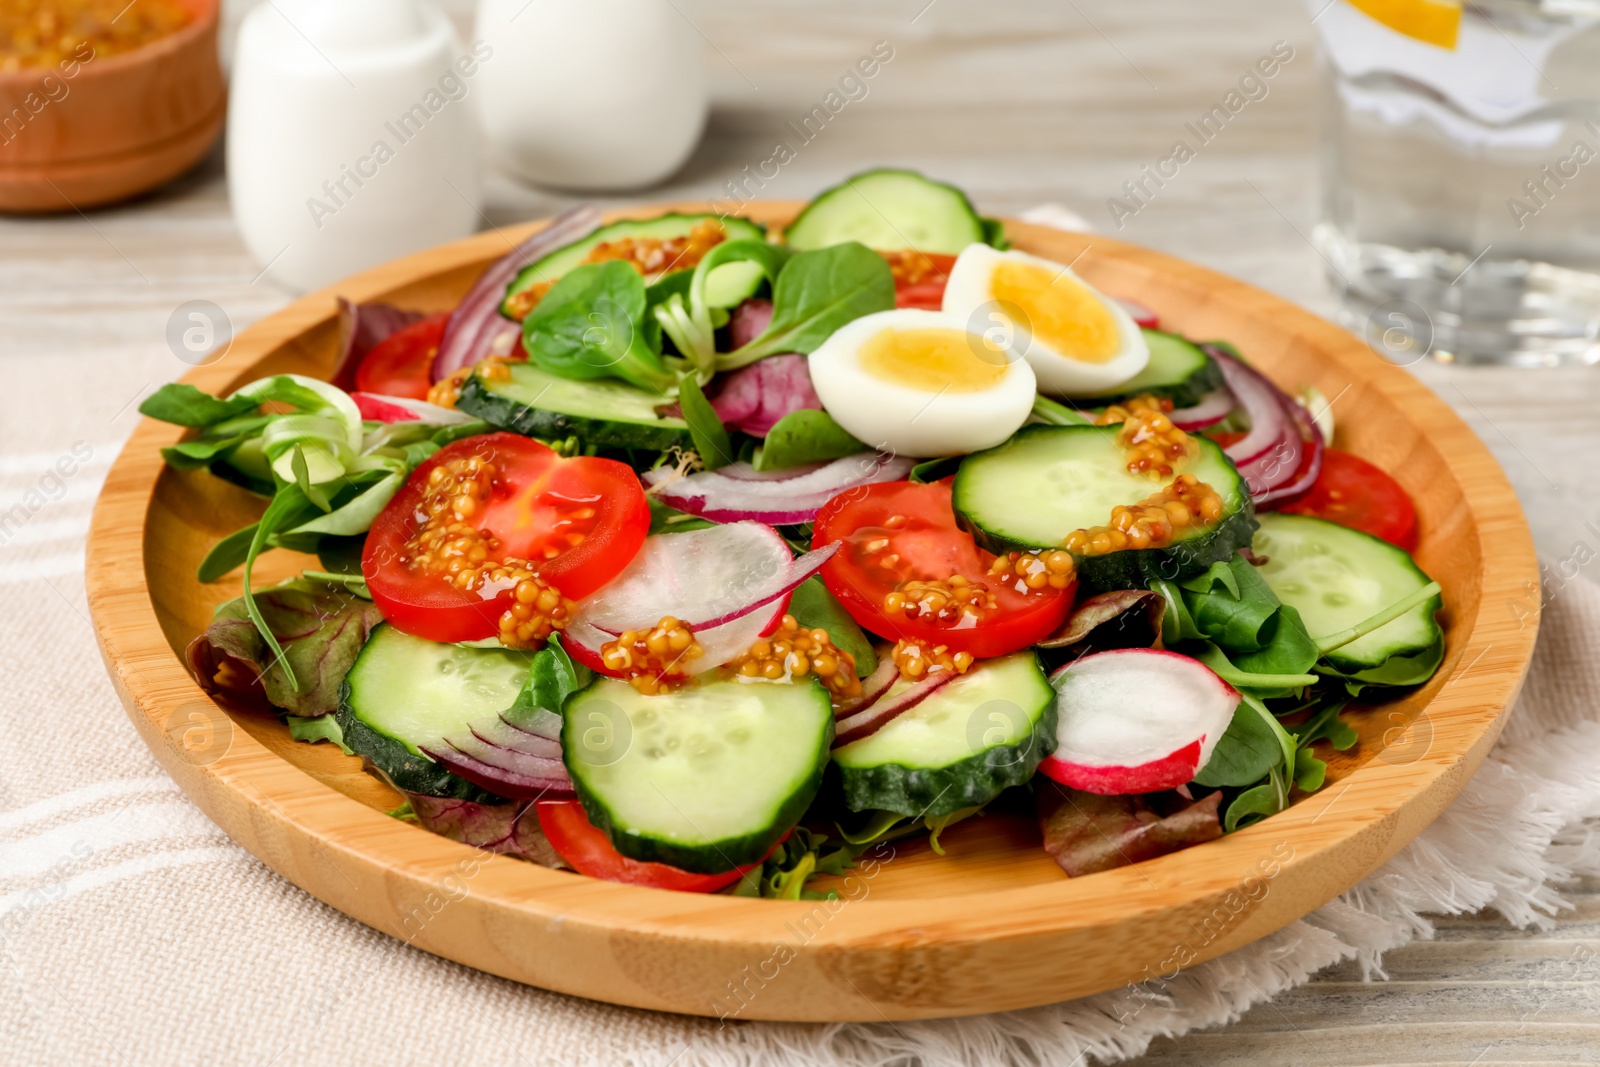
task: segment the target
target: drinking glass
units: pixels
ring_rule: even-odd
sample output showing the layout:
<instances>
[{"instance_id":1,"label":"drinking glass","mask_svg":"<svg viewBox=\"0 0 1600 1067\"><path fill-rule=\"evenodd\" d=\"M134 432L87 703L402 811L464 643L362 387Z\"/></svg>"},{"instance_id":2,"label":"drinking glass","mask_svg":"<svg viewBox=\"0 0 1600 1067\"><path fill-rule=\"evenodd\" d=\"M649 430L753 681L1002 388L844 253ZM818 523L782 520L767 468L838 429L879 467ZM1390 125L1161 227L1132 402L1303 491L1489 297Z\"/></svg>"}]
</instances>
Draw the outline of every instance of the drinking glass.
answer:
<instances>
[{"instance_id":1,"label":"drinking glass","mask_svg":"<svg viewBox=\"0 0 1600 1067\"><path fill-rule=\"evenodd\" d=\"M1600 361L1600 0L1486 0L1456 8L1446 0L1309 0L1322 46L1321 207L1315 237L1349 324L1392 360L1408 364L1429 355L1439 361L1536 366Z\"/></svg>"}]
</instances>

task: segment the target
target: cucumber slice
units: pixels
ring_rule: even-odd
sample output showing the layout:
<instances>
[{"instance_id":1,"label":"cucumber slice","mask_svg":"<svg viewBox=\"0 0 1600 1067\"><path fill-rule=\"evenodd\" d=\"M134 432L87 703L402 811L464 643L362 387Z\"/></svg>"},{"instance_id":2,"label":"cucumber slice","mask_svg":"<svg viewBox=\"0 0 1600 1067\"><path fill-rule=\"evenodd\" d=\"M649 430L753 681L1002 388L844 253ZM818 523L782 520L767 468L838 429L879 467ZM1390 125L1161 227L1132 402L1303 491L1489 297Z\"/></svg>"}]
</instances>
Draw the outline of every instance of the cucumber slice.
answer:
<instances>
[{"instance_id":1,"label":"cucumber slice","mask_svg":"<svg viewBox=\"0 0 1600 1067\"><path fill-rule=\"evenodd\" d=\"M910 816L938 816L987 803L1006 788L1029 781L1041 760L1054 751L1057 725L1056 697L1033 651L977 662L967 674L955 679L871 735L843 746L833 753L847 806L855 810L887 810Z\"/></svg>"},{"instance_id":2,"label":"cucumber slice","mask_svg":"<svg viewBox=\"0 0 1600 1067\"><path fill-rule=\"evenodd\" d=\"M1263 513L1253 549L1267 560L1257 571L1283 602L1296 608L1313 637L1325 637L1353 627L1432 582L1405 550L1363 532L1309 516ZM1439 663L1435 648L1442 649L1443 633L1434 615L1444 607L1436 596L1411 611L1327 655L1325 661L1342 673L1373 684L1414 684L1430 676Z\"/></svg>"},{"instance_id":3,"label":"cucumber slice","mask_svg":"<svg viewBox=\"0 0 1600 1067\"><path fill-rule=\"evenodd\" d=\"M514 319L509 304L512 297L536 284L555 281L581 263L598 244L629 238L671 239L688 235L699 223L709 220L721 222L727 240L766 239L765 226L743 218L710 214L691 214L671 213L647 220L623 220L600 228L584 238L556 250L520 271L509 285L501 307L502 314Z\"/></svg>"},{"instance_id":4,"label":"cucumber slice","mask_svg":"<svg viewBox=\"0 0 1600 1067\"><path fill-rule=\"evenodd\" d=\"M576 436L585 446L662 450L678 445L691 446L688 424L684 420L657 415L655 409L664 399L623 382L608 379L576 380L552 375L526 362L509 365L509 381L490 381L476 374L466 379L456 407L499 428L550 441Z\"/></svg>"},{"instance_id":5,"label":"cucumber slice","mask_svg":"<svg viewBox=\"0 0 1600 1067\"><path fill-rule=\"evenodd\" d=\"M784 239L795 250L813 250L855 240L870 248L887 251L913 248L923 252L956 255L969 244L984 242L989 230L961 189L926 178L916 171L884 168L862 172L819 194L786 229Z\"/></svg>"},{"instance_id":6,"label":"cucumber slice","mask_svg":"<svg viewBox=\"0 0 1600 1067\"><path fill-rule=\"evenodd\" d=\"M1114 506L1133 504L1159 491L1157 481L1129 473L1113 427L1029 426L1001 446L964 459L954 481L953 504L959 522L992 552L1060 547L1071 532L1107 524ZM1256 523L1248 488L1232 462L1215 442L1198 437L1200 451L1184 470L1218 491L1224 502L1223 516L1215 523L1190 528L1166 548L1133 549L1077 559L1079 579L1085 592L1145 588L1153 578L1178 579L1200 572L1249 545Z\"/></svg>"},{"instance_id":7,"label":"cucumber slice","mask_svg":"<svg viewBox=\"0 0 1600 1067\"><path fill-rule=\"evenodd\" d=\"M833 734L834 716L826 689L812 677L798 683L744 683L734 679L706 680L663 695L644 696L623 680L602 678L567 702L563 735L565 760L578 795L593 824L606 832L617 851L636 860L664 863L698 873L716 873L759 862L799 820L819 788Z\"/></svg>"},{"instance_id":8,"label":"cucumber slice","mask_svg":"<svg viewBox=\"0 0 1600 1067\"><path fill-rule=\"evenodd\" d=\"M501 800L454 774L421 752L421 746L439 745L446 735L463 733L471 722L494 716L512 706L528 679L531 653L438 643L406 634L387 623L374 629L342 684L337 718L346 745L401 790L441 797Z\"/></svg>"},{"instance_id":9,"label":"cucumber slice","mask_svg":"<svg viewBox=\"0 0 1600 1067\"><path fill-rule=\"evenodd\" d=\"M1170 398L1175 408L1190 407L1223 384L1222 374L1214 359L1191 342L1175 334L1149 329L1140 329L1150 350L1149 362L1137 375L1111 390L1085 395L1079 398L1094 401L1095 406L1106 406L1120 400L1143 394Z\"/></svg>"}]
</instances>

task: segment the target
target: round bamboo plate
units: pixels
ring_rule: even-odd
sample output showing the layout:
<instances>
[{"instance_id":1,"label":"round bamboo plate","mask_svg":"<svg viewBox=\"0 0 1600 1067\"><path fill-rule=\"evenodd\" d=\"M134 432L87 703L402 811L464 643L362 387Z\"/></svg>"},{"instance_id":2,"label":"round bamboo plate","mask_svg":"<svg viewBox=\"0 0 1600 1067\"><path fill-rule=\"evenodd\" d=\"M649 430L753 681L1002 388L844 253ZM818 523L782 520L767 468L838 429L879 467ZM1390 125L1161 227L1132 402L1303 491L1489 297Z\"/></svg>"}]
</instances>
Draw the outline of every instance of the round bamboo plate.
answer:
<instances>
[{"instance_id":1,"label":"round bamboo plate","mask_svg":"<svg viewBox=\"0 0 1600 1067\"><path fill-rule=\"evenodd\" d=\"M1399 850L1442 811L1486 755L1520 686L1537 633L1538 573L1530 536L1514 495L1488 450L1436 396L1346 332L1278 298L1196 266L1118 242L1007 221L1016 246L1075 266L1103 291L1145 302L1172 328L1193 336L1227 338L1283 384L1314 384L1334 400L1341 444L1394 473L1417 501L1423 540L1416 558L1444 587L1447 657L1431 684L1399 701L1356 711L1361 744L1331 760L1328 786L1282 813L1217 841L1120 869L1069 881L1041 849L1031 818L991 815L952 827L940 857L917 841L841 880L837 902L782 902L684 894L611 884L473 850L384 815L401 799L332 746L295 744L276 719L219 708L193 681L178 655L219 603L239 595L238 576L205 587L194 579L196 563L219 537L254 520L261 502L207 474L165 471L157 449L182 437L178 428L144 421L112 469L94 516L88 551L88 591L100 644L118 691L142 737L189 796L229 834L284 877L347 914L430 952L527 984L636 1007L744 1019L867 1021L959 1015L1028 1007L1164 977L1276 931L1351 886ZM302 299L240 335L223 357L185 379L220 394L268 372L328 373L337 341L335 295L432 311L450 308L484 266L539 224L479 236L385 265ZM263 557L262 582L296 573L308 560L280 550ZM751 217L781 224L797 204L751 203Z\"/></svg>"}]
</instances>

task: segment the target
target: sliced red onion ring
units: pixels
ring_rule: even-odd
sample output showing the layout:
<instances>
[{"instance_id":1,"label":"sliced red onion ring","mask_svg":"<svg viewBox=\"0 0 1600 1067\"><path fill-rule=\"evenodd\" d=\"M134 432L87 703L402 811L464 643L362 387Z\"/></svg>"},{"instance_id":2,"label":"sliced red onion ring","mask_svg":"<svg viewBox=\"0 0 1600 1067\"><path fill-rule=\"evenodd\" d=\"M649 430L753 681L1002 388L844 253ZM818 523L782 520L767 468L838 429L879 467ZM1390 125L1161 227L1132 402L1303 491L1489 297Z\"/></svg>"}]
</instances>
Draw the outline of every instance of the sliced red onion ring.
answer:
<instances>
[{"instance_id":1,"label":"sliced red onion ring","mask_svg":"<svg viewBox=\"0 0 1600 1067\"><path fill-rule=\"evenodd\" d=\"M506 712L499 717L513 729L539 737L559 742L562 733L563 721L561 714L545 709L539 709L525 720L514 721L506 717Z\"/></svg>"},{"instance_id":2,"label":"sliced red onion ring","mask_svg":"<svg viewBox=\"0 0 1600 1067\"><path fill-rule=\"evenodd\" d=\"M897 693L887 694L865 708L837 721L834 749L871 735L959 676L954 671L936 671Z\"/></svg>"},{"instance_id":3,"label":"sliced red onion ring","mask_svg":"<svg viewBox=\"0 0 1600 1067\"><path fill-rule=\"evenodd\" d=\"M877 666L874 671L862 680L862 695L836 711L836 719L842 719L858 710L866 709L885 694L899 677L898 667L890 655L885 654L880 656Z\"/></svg>"},{"instance_id":4,"label":"sliced red onion ring","mask_svg":"<svg viewBox=\"0 0 1600 1067\"><path fill-rule=\"evenodd\" d=\"M438 381L488 355L496 337L504 333L517 334L517 325L500 314L499 309L507 287L518 272L545 255L585 237L602 223L602 215L593 205L582 204L574 207L556 217L552 223L486 269L452 314L446 325L431 371L433 381Z\"/></svg>"},{"instance_id":5,"label":"sliced red onion ring","mask_svg":"<svg viewBox=\"0 0 1600 1067\"><path fill-rule=\"evenodd\" d=\"M434 746L421 748L423 752L459 776L497 795L518 800L571 797L575 793L563 763L489 746L470 734Z\"/></svg>"},{"instance_id":6,"label":"sliced red onion ring","mask_svg":"<svg viewBox=\"0 0 1600 1067\"><path fill-rule=\"evenodd\" d=\"M463 412L407 397L399 397L375 393L353 392L350 395L363 419L382 423L417 422L440 425L455 425L472 421L472 417Z\"/></svg>"},{"instance_id":7,"label":"sliced red onion ring","mask_svg":"<svg viewBox=\"0 0 1600 1067\"><path fill-rule=\"evenodd\" d=\"M421 319L424 313L405 310L381 303L355 304L341 296L338 300L339 310L339 355L333 372L328 379L332 384L347 391L354 389L356 370L367 353L392 333Z\"/></svg>"},{"instance_id":8,"label":"sliced red onion ring","mask_svg":"<svg viewBox=\"0 0 1600 1067\"><path fill-rule=\"evenodd\" d=\"M1174 425L1186 432L1194 432L1216 424L1226 417L1237 405L1231 392L1224 386L1205 395L1194 405L1188 408L1174 410L1169 416Z\"/></svg>"},{"instance_id":9,"label":"sliced red onion ring","mask_svg":"<svg viewBox=\"0 0 1600 1067\"><path fill-rule=\"evenodd\" d=\"M1203 347L1218 363L1228 388L1251 421L1251 428L1244 438L1227 447L1225 451L1241 469L1272 451L1293 429L1288 417L1282 392L1268 380L1227 353L1211 346Z\"/></svg>"},{"instance_id":10,"label":"sliced red onion ring","mask_svg":"<svg viewBox=\"0 0 1600 1067\"><path fill-rule=\"evenodd\" d=\"M844 491L864 485L903 479L915 462L905 457L869 452L835 460L818 467L806 467L762 474L744 463L681 477L662 467L643 476L657 498L676 509L717 522L726 523L750 520L775 526L811 522L823 505Z\"/></svg>"},{"instance_id":11,"label":"sliced red onion ring","mask_svg":"<svg viewBox=\"0 0 1600 1067\"><path fill-rule=\"evenodd\" d=\"M501 716L469 724L469 731L483 743L530 756L558 761L562 759L562 746L558 736L553 738L534 733L514 725Z\"/></svg>"},{"instance_id":12,"label":"sliced red onion ring","mask_svg":"<svg viewBox=\"0 0 1600 1067\"><path fill-rule=\"evenodd\" d=\"M1130 299L1116 298L1116 302L1128 312L1138 326L1148 329L1159 329L1159 317L1154 311L1141 303Z\"/></svg>"},{"instance_id":13,"label":"sliced red onion ring","mask_svg":"<svg viewBox=\"0 0 1600 1067\"><path fill-rule=\"evenodd\" d=\"M1243 440L1225 449L1245 478L1256 506L1284 505L1308 491L1321 472L1325 445L1308 411L1259 372L1224 352L1208 346L1207 351L1217 360L1230 389L1245 408L1252 421L1252 432ZM1262 425L1276 427L1276 433L1266 446L1248 458L1240 458L1246 445Z\"/></svg>"}]
</instances>

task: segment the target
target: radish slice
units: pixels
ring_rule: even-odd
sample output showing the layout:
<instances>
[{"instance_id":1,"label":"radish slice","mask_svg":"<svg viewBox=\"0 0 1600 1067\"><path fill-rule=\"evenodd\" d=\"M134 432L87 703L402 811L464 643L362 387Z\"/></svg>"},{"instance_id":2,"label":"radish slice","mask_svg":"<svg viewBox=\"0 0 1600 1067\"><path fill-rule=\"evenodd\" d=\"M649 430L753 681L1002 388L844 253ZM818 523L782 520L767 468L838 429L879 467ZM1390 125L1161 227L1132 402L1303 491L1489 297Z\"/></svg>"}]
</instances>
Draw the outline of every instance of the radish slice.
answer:
<instances>
[{"instance_id":1,"label":"radish slice","mask_svg":"<svg viewBox=\"0 0 1600 1067\"><path fill-rule=\"evenodd\" d=\"M909 458L868 452L835 460L820 466L799 467L775 472L756 472L749 464L737 463L721 469L682 476L665 467L643 475L653 495L671 507L721 524L750 520L775 526L811 522L823 505L846 490L873 483L902 480L916 462Z\"/></svg>"},{"instance_id":2,"label":"radish slice","mask_svg":"<svg viewBox=\"0 0 1600 1067\"><path fill-rule=\"evenodd\" d=\"M935 671L904 689L884 695L867 707L854 712L847 717L836 721L835 739L832 747L836 749L871 735L961 675L953 671Z\"/></svg>"},{"instance_id":3,"label":"radish slice","mask_svg":"<svg viewBox=\"0 0 1600 1067\"><path fill-rule=\"evenodd\" d=\"M1157 329L1159 325L1159 317L1154 311L1141 303L1130 299L1116 298L1116 302L1128 312L1138 326L1147 329Z\"/></svg>"},{"instance_id":4,"label":"radish slice","mask_svg":"<svg viewBox=\"0 0 1600 1067\"><path fill-rule=\"evenodd\" d=\"M1169 417L1178 428L1187 432L1193 432L1215 424L1225 418L1237 404L1231 392L1225 387L1219 387L1201 398L1196 404L1188 408L1174 410Z\"/></svg>"},{"instance_id":5,"label":"radish slice","mask_svg":"<svg viewBox=\"0 0 1600 1067\"><path fill-rule=\"evenodd\" d=\"M582 605L576 620L612 635L653 627L665 616L671 616L699 631L714 629L782 599L813 574L838 550L835 544L794 559L787 543L772 527L746 521L675 534L661 534L648 538L636 557L620 575Z\"/></svg>"},{"instance_id":6,"label":"radish slice","mask_svg":"<svg viewBox=\"0 0 1600 1067\"><path fill-rule=\"evenodd\" d=\"M436 382L490 354L496 338L507 333L514 337L519 331L517 324L500 315L499 307L509 284L521 270L547 255L586 236L602 224L601 212L592 205L580 204L559 215L550 224L486 269L452 314L446 325L431 370L432 379Z\"/></svg>"},{"instance_id":7,"label":"radish slice","mask_svg":"<svg viewBox=\"0 0 1600 1067\"><path fill-rule=\"evenodd\" d=\"M443 407L411 398L353 391L350 395L363 419L382 423L415 422L442 425L455 425L472 421L472 417L463 412Z\"/></svg>"},{"instance_id":8,"label":"radish slice","mask_svg":"<svg viewBox=\"0 0 1600 1067\"><path fill-rule=\"evenodd\" d=\"M744 652L758 639L776 630L789 606L789 597L785 595L772 604L711 628L695 630L695 639L702 647L702 654L689 663L689 675L695 675L720 667ZM599 673L615 677L620 676L605 666L601 656L601 647L617 636L576 619L563 634L563 644L574 660ZM634 629L654 627L659 618Z\"/></svg>"},{"instance_id":9,"label":"radish slice","mask_svg":"<svg viewBox=\"0 0 1600 1067\"><path fill-rule=\"evenodd\" d=\"M1057 692L1058 723L1056 751L1039 765L1041 773L1067 786L1102 795L1144 793L1176 788L1192 780L1209 759L1241 700L1239 693L1198 660L1165 650L1123 649L1088 655L1059 670L1051 680Z\"/></svg>"},{"instance_id":10,"label":"radish slice","mask_svg":"<svg viewBox=\"0 0 1600 1067\"><path fill-rule=\"evenodd\" d=\"M877 666L871 674L862 680L862 695L836 710L836 718L841 719L859 710L865 709L886 694L899 678L898 667L889 654L880 655Z\"/></svg>"}]
</instances>

